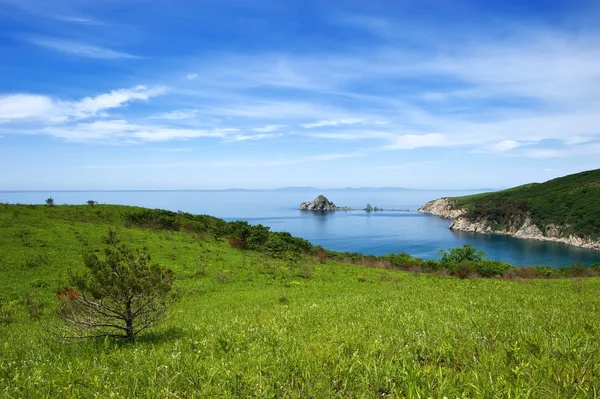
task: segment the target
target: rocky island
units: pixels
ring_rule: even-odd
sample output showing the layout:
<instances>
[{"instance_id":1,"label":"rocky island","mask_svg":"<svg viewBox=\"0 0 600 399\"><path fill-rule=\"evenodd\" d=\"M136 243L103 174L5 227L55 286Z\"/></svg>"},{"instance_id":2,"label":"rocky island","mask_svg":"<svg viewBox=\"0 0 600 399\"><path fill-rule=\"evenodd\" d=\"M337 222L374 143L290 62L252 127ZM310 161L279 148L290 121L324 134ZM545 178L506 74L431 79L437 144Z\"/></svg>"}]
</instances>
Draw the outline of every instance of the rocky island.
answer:
<instances>
[{"instance_id":1,"label":"rocky island","mask_svg":"<svg viewBox=\"0 0 600 399\"><path fill-rule=\"evenodd\" d=\"M325 196L320 195L312 201L308 201L304 202L299 206L298 210L313 211L345 211L352 210L352 208L346 207L341 207L337 206L332 202L328 200Z\"/></svg>"},{"instance_id":2,"label":"rocky island","mask_svg":"<svg viewBox=\"0 0 600 399\"><path fill-rule=\"evenodd\" d=\"M320 195L312 201L308 201L301 203L298 209L305 211L352 211L357 209L345 206L340 207L335 205L332 201L328 200L325 196ZM390 211L399 212L411 212L411 209L386 209L375 206L375 207L368 203L365 208L359 209L368 212Z\"/></svg>"},{"instance_id":3,"label":"rocky island","mask_svg":"<svg viewBox=\"0 0 600 399\"><path fill-rule=\"evenodd\" d=\"M487 234L502 234L518 238L557 242L584 248L600 250L600 169L557 178L544 183L535 183L495 192L462 197L441 198L427 203L417 211L438 216L452 220L449 228L453 230Z\"/></svg>"}]
</instances>

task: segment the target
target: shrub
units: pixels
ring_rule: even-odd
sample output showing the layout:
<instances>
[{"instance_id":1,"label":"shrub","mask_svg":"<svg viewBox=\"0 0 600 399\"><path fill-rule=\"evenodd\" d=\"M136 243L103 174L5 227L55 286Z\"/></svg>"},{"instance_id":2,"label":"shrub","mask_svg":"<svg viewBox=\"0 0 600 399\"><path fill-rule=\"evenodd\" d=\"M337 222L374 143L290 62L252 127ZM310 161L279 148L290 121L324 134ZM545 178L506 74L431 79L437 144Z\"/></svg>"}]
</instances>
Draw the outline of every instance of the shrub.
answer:
<instances>
[{"instance_id":1,"label":"shrub","mask_svg":"<svg viewBox=\"0 0 600 399\"><path fill-rule=\"evenodd\" d=\"M484 259L474 264L474 268L476 272L480 275L484 277L488 277L499 276L503 275L505 271L515 267L505 262Z\"/></svg>"},{"instance_id":2,"label":"shrub","mask_svg":"<svg viewBox=\"0 0 600 399\"><path fill-rule=\"evenodd\" d=\"M478 251L470 244L466 244L461 247L454 248L447 251L441 250L439 252L441 256L440 263L445 267L449 267L450 264L457 264L463 261L478 262L482 260L486 256L482 251Z\"/></svg>"},{"instance_id":3,"label":"shrub","mask_svg":"<svg viewBox=\"0 0 600 399\"><path fill-rule=\"evenodd\" d=\"M397 254L390 254L383 257L389 261L392 266L399 268L405 268L416 264L420 262L406 253L401 253Z\"/></svg>"},{"instance_id":4,"label":"shrub","mask_svg":"<svg viewBox=\"0 0 600 399\"><path fill-rule=\"evenodd\" d=\"M464 279L470 276L475 273L475 263L469 260L464 259L457 263L452 263L450 269L454 275L462 279Z\"/></svg>"},{"instance_id":5,"label":"shrub","mask_svg":"<svg viewBox=\"0 0 600 399\"><path fill-rule=\"evenodd\" d=\"M580 262L575 262L570 266L569 271L569 275L575 277L580 277L586 274L587 270L586 266L584 265Z\"/></svg>"},{"instance_id":6,"label":"shrub","mask_svg":"<svg viewBox=\"0 0 600 399\"><path fill-rule=\"evenodd\" d=\"M55 204L54 199L52 197L48 197L50 198L47 198L45 202L47 206L54 206Z\"/></svg>"},{"instance_id":7,"label":"shrub","mask_svg":"<svg viewBox=\"0 0 600 399\"><path fill-rule=\"evenodd\" d=\"M427 260L422 262L421 266L423 270L430 272L436 271L441 269L441 265L439 263L434 260Z\"/></svg>"},{"instance_id":8,"label":"shrub","mask_svg":"<svg viewBox=\"0 0 600 399\"><path fill-rule=\"evenodd\" d=\"M592 264L588 267L592 270L600 273L600 262L597 262Z\"/></svg>"}]
</instances>

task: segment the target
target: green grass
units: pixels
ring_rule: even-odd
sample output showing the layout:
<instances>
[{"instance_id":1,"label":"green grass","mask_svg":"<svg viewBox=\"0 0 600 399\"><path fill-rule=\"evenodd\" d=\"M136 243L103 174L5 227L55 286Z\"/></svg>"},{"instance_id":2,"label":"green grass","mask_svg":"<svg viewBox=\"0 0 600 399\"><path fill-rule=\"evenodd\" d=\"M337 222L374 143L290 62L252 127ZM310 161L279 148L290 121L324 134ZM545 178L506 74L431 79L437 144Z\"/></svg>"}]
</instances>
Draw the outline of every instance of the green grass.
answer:
<instances>
[{"instance_id":1,"label":"green grass","mask_svg":"<svg viewBox=\"0 0 600 399\"><path fill-rule=\"evenodd\" d=\"M266 397L325 398L334 397L531 398L600 397L600 282L599 278L531 280L461 279L363 266L304 256L288 260L273 258L266 253L233 249L226 240L182 232L123 227L122 219L133 208L103 205L93 208L86 206L0 206L0 298L4 310L15 309L11 322L0 323L0 398L110 397ZM176 289L183 295L167 323L141 335L133 346L112 339L70 342L57 341L43 329L54 322L55 294L68 269L82 270L82 251L99 247L110 226L118 228L120 237L134 246L147 246L156 261L176 271ZM27 298L45 304L44 315L37 321L27 309Z\"/></svg>"},{"instance_id":2,"label":"green grass","mask_svg":"<svg viewBox=\"0 0 600 399\"><path fill-rule=\"evenodd\" d=\"M542 183L533 183L497 192L479 194L468 196L451 198L459 206L468 210L466 217L476 219L483 217L495 221L497 225L504 226L512 221L521 220L525 215L530 215L533 221L542 231L546 231L546 226L552 224L563 227L562 232L564 236L573 235L590 238L596 240L600 238L600 169L579 173L555 179Z\"/></svg>"}]
</instances>

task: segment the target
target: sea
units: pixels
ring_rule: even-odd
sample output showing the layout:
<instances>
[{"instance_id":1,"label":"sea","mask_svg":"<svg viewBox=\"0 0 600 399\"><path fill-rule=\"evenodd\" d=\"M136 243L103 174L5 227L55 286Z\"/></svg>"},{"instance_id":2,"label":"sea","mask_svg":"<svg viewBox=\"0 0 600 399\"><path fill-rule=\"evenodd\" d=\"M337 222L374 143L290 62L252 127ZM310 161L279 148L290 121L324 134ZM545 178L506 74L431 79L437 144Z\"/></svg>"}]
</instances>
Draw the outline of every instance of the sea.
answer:
<instances>
[{"instance_id":1,"label":"sea","mask_svg":"<svg viewBox=\"0 0 600 399\"><path fill-rule=\"evenodd\" d=\"M132 205L215 216L230 221L241 220L270 227L271 231L285 231L331 250L353 252L376 255L404 252L424 259L439 259L440 251L468 244L485 253L489 259L504 261L519 266L543 265L558 267L580 262L587 265L600 261L600 251L571 247L564 244L517 239L500 235L485 235L448 230L450 221L438 217L419 213L417 209L428 201L442 197L468 195L482 190L459 191L411 190L405 189L339 189L321 190L308 188L274 190L170 191L0 191L0 203L43 204L47 198L52 197L56 204L84 204L90 199L102 204ZM321 193L337 205L350 207L357 210L319 213L298 210L300 203L315 199ZM368 204L389 210L373 212L361 210Z\"/></svg>"}]
</instances>

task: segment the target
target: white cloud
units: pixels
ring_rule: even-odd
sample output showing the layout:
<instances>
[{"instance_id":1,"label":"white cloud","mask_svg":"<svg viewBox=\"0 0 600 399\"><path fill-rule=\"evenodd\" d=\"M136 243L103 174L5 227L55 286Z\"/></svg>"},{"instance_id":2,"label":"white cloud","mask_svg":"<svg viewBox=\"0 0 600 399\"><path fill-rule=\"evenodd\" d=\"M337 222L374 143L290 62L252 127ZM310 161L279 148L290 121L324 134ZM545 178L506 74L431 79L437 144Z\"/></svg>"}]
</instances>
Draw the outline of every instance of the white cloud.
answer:
<instances>
[{"instance_id":1,"label":"white cloud","mask_svg":"<svg viewBox=\"0 0 600 399\"><path fill-rule=\"evenodd\" d=\"M320 154L312 156L295 157L293 156L282 157L273 159L257 158L248 158L226 159L197 162L157 163L142 164L138 163L132 164L95 164L87 165L88 168L111 169L152 169L175 168L223 168L238 169L272 167L311 163L320 163L334 161L342 159L360 157L365 154L361 152L351 152L347 153L340 153Z\"/></svg>"},{"instance_id":2,"label":"white cloud","mask_svg":"<svg viewBox=\"0 0 600 399\"><path fill-rule=\"evenodd\" d=\"M61 104L49 97L41 95L25 94L8 95L0 96L0 122L8 122L21 119L25 119L44 120L50 122L57 122L67 119L61 109Z\"/></svg>"},{"instance_id":3,"label":"white cloud","mask_svg":"<svg viewBox=\"0 0 600 399\"><path fill-rule=\"evenodd\" d=\"M222 141L229 142L249 141L253 141L265 139L277 137L281 136L281 134L276 134L260 133L262 134L246 135L235 135L224 140Z\"/></svg>"},{"instance_id":4,"label":"white cloud","mask_svg":"<svg viewBox=\"0 0 600 399\"><path fill-rule=\"evenodd\" d=\"M133 100L146 100L152 97L166 93L166 87L160 87L150 88L140 85L133 88L116 90L94 97L87 97L72 105L73 111L73 115L77 117L82 118L93 116L99 112L104 110L121 107Z\"/></svg>"},{"instance_id":5,"label":"white cloud","mask_svg":"<svg viewBox=\"0 0 600 399\"><path fill-rule=\"evenodd\" d=\"M257 128L253 128L252 130L256 132L263 133L269 133L277 130L286 126L287 125L268 125L263 127Z\"/></svg>"},{"instance_id":6,"label":"white cloud","mask_svg":"<svg viewBox=\"0 0 600 399\"><path fill-rule=\"evenodd\" d=\"M76 16L72 15L50 14L45 14L47 17L62 21L76 24L89 25L104 25L104 22L94 19L86 17Z\"/></svg>"},{"instance_id":7,"label":"white cloud","mask_svg":"<svg viewBox=\"0 0 600 399\"><path fill-rule=\"evenodd\" d=\"M175 110L168 112L155 115L150 119L163 119L174 120L191 119L197 117L199 111L194 109L182 109L180 110Z\"/></svg>"},{"instance_id":8,"label":"white cloud","mask_svg":"<svg viewBox=\"0 0 600 399\"><path fill-rule=\"evenodd\" d=\"M87 97L77 101L63 101L42 95L24 94L16 94L0 96L0 122L13 122L17 121L26 122L34 121L52 123L64 122L70 118L82 119L97 116L107 116L103 111L116 108L123 107L135 100L144 100L166 93L166 88L162 87L148 88L144 86L137 86L132 88L116 90L93 97Z\"/></svg>"},{"instance_id":9,"label":"white cloud","mask_svg":"<svg viewBox=\"0 0 600 399\"><path fill-rule=\"evenodd\" d=\"M350 131L339 132L311 133L306 133L301 135L314 138L320 139L343 140L367 140L380 139L391 140L396 136L393 134L388 132L378 131L371 131L367 130L355 131L350 130Z\"/></svg>"},{"instance_id":10,"label":"white cloud","mask_svg":"<svg viewBox=\"0 0 600 399\"><path fill-rule=\"evenodd\" d=\"M512 140L506 140L499 142L491 146L490 150L493 152L502 152L511 150L516 148L522 145L522 144L516 141Z\"/></svg>"},{"instance_id":11,"label":"white cloud","mask_svg":"<svg viewBox=\"0 0 600 399\"><path fill-rule=\"evenodd\" d=\"M106 59L138 59L142 57L125 52L118 51L111 49L79 42L73 41L50 38L31 38L27 40L37 46L53 50L63 53L87 58Z\"/></svg>"},{"instance_id":12,"label":"white cloud","mask_svg":"<svg viewBox=\"0 0 600 399\"><path fill-rule=\"evenodd\" d=\"M166 141L178 139L186 140L203 137L217 137L219 138L224 137L224 133L219 131L215 131L192 129L180 129L161 127L149 127L142 127L131 134L131 138L146 141L156 142L159 141Z\"/></svg>"},{"instance_id":13,"label":"white cloud","mask_svg":"<svg viewBox=\"0 0 600 399\"><path fill-rule=\"evenodd\" d=\"M565 151L561 150L549 149L530 149L532 150L527 150L520 153L519 155L531 158L538 159L555 158L560 157L564 157L570 155Z\"/></svg>"},{"instance_id":14,"label":"white cloud","mask_svg":"<svg viewBox=\"0 0 600 399\"><path fill-rule=\"evenodd\" d=\"M214 129L210 130L181 128L174 128L166 126L133 124L123 120L110 120L108 121L97 121L89 123L79 123L67 126L53 127L48 127L35 132L71 141L80 142L100 141L118 143L127 143L132 144L142 142L157 142L173 140L185 140L203 137L222 138L226 137L228 132L237 131L237 129Z\"/></svg>"},{"instance_id":15,"label":"white cloud","mask_svg":"<svg viewBox=\"0 0 600 399\"><path fill-rule=\"evenodd\" d=\"M369 166L373 169L378 170L394 170L411 169L429 165L438 164L442 161L421 161L423 162L417 162L403 163L395 164L383 165Z\"/></svg>"},{"instance_id":16,"label":"white cloud","mask_svg":"<svg viewBox=\"0 0 600 399\"><path fill-rule=\"evenodd\" d=\"M388 149L397 149L408 150L425 147L439 147L451 145L443 134L435 134L413 135L401 135L394 138L391 143L384 148Z\"/></svg>"},{"instance_id":17,"label":"white cloud","mask_svg":"<svg viewBox=\"0 0 600 399\"><path fill-rule=\"evenodd\" d=\"M320 127L333 126L345 125L362 124L366 122L364 119L350 118L344 118L346 119L327 120L323 120L311 123L302 124L301 126L308 129Z\"/></svg>"},{"instance_id":18,"label":"white cloud","mask_svg":"<svg viewBox=\"0 0 600 399\"><path fill-rule=\"evenodd\" d=\"M199 75L196 73L189 73L186 75L186 79L191 80L197 79Z\"/></svg>"}]
</instances>

